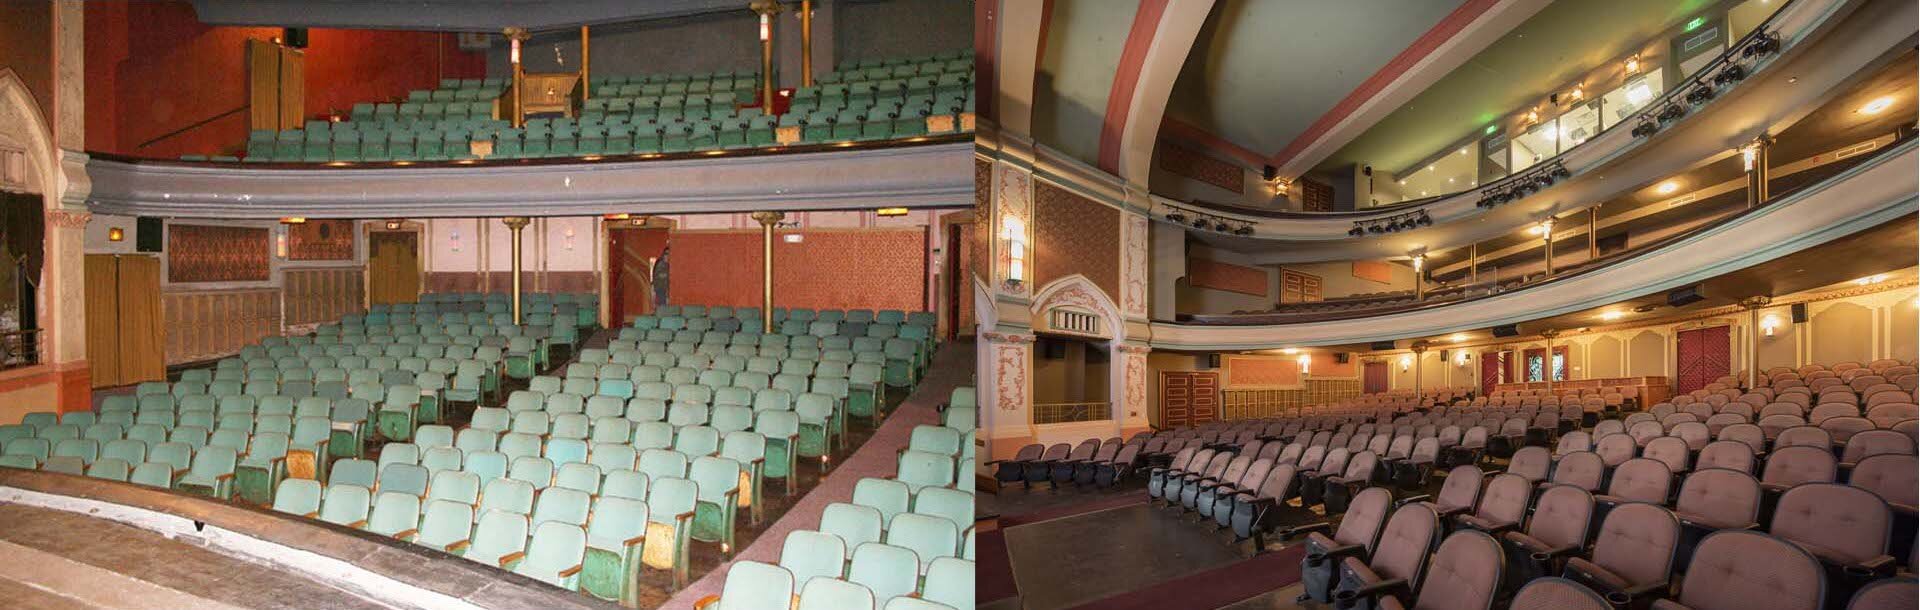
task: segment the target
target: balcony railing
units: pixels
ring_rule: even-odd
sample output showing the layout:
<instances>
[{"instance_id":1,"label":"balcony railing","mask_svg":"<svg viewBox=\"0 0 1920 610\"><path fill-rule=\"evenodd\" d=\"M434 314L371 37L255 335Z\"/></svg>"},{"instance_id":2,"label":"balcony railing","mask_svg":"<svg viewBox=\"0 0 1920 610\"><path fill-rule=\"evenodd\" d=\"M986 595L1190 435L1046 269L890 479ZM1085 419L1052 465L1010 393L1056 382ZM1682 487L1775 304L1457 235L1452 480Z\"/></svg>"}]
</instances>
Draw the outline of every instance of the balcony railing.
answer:
<instances>
[{"instance_id":1,"label":"balcony railing","mask_svg":"<svg viewBox=\"0 0 1920 610\"><path fill-rule=\"evenodd\" d=\"M1094 402L1035 403L1032 413L1032 423L1037 425L1111 420L1109 401Z\"/></svg>"},{"instance_id":2,"label":"balcony railing","mask_svg":"<svg viewBox=\"0 0 1920 610\"><path fill-rule=\"evenodd\" d=\"M26 367L39 364L38 358L40 329L26 329L17 331L0 332L0 370Z\"/></svg>"}]
</instances>

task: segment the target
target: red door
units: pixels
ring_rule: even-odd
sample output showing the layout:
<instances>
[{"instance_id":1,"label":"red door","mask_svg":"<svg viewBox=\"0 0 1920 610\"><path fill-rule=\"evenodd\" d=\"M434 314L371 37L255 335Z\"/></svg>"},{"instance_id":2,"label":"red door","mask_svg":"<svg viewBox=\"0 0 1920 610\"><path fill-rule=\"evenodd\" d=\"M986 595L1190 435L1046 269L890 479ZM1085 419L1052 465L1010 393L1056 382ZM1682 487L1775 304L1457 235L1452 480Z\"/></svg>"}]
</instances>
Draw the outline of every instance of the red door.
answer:
<instances>
[{"instance_id":1,"label":"red door","mask_svg":"<svg viewBox=\"0 0 1920 610\"><path fill-rule=\"evenodd\" d=\"M1508 352L1491 352L1482 354L1481 361L1481 370L1482 396L1490 396L1503 381Z\"/></svg>"},{"instance_id":2,"label":"red door","mask_svg":"<svg viewBox=\"0 0 1920 610\"><path fill-rule=\"evenodd\" d=\"M1676 354L1677 374L1675 393L1683 394L1701 388L1719 378L1730 374L1730 326L1715 326L1678 332Z\"/></svg>"},{"instance_id":3,"label":"red door","mask_svg":"<svg viewBox=\"0 0 1920 610\"><path fill-rule=\"evenodd\" d=\"M1363 392L1368 394L1385 393L1388 389L1388 364L1384 362L1365 362L1363 374Z\"/></svg>"},{"instance_id":4,"label":"red door","mask_svg":"<svg viewBox=\"0 0 1920 610\"><path fill-rule=\"evenodd\" d=\"M1219 395L1218 372L1179 372L1170 371L1162 373L1161 400L1161 426L1169 428L1197 425L1218 419L1220 400Z\"/></svg>"}]
</instances>

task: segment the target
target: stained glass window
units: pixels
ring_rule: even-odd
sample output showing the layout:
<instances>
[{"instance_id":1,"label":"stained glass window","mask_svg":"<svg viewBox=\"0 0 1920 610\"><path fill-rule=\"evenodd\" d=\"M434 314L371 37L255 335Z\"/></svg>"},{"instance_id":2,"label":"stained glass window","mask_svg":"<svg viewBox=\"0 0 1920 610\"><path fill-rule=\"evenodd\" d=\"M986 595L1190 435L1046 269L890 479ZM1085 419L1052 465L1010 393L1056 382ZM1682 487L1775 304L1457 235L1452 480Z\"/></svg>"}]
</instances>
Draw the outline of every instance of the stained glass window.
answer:
<instances>
[{"instance_id":1,"label":"stained glass window","mask_svg":"<svg viewBox=\"0 0 1920 610\"><path fill-rule=\"evenodd\" d=\"M1527 371L1526 380L1530 382L1545 381L1544 364L1544 360L1543 356L1536 354L1528 354L1526 357Z\"/></svg>"}]
</instances>

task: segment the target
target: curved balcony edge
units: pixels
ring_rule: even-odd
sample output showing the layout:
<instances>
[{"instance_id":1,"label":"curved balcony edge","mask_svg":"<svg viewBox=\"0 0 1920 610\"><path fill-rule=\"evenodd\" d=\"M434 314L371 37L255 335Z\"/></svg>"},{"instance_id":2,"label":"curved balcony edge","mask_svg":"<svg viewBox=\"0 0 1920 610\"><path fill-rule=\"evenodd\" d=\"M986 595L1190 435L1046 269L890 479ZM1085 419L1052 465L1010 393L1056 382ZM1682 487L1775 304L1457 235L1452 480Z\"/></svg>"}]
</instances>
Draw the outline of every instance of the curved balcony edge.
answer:
<instances>
[{"instance_id":1,"label":"curved balcony edge","mask_svg":"<svg viewBox=\"0 0 1920 610\"><path fill-rule=\"evenodd\" d=\"M313 218L447 217L549 215L594 215L625 212L651 214L949 207L972 205L971 140L873 149L640 161L362 168L292 169L222 165L134 162L101 158L88 159L84 165L92 186L86 202L95 213L268 220L294 213Z\"/></svg>"},{"instance_id":2,"label":"curved balcony edge","mask_svg":"<svg viewBox=\"0 0 1920 610\"><path fill-rule=\"evenodd\" d=\"M1472 300L1374 316L1280 325L1199 325L1153 322L1151 345L1158 349L1195 350L1263 349L1350 344L1465 331L1527 321L1606 305L1627 297L1660 292L1752 266L1813 247L1915 213L1920 176L1911 170L1920 159L1912 139L1876 159L1767 205L1633 257L1573 277Z\"/></svg>"}]
</instances>

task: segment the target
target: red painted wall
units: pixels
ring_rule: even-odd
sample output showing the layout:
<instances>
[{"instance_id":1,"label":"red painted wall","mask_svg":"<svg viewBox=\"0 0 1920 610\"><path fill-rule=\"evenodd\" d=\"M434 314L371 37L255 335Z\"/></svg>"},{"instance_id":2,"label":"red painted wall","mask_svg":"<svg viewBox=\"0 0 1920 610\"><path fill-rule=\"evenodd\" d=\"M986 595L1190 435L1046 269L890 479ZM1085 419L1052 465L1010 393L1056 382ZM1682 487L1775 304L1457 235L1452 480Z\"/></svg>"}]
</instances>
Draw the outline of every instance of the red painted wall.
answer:
<instances>
[{"instance_id":1,"label":"red painted wall","mask_svg":"<svg viewBox=\"0 0 1920 610\"><path fill-rule=\"evenodd\" d=\"M777 235L775 245L775 301L777 306L823 309L897 309L913 311L926 310L927 256L925 228L906 229L826 230L780 231L779 235L802 234L802 243L789 243ZM677 304L752 306L760 304L762 245L759 230L740 231L675 231L669 239L669 302Z\"/></svg>"},{"instance_id":2,"label":"red painted wall","mask_svg":"<svg viewBox=\"0 0 1920 610\"><path fill-rule=\"evenodd\" d=\"M200 23L188 1L126 3L107 2L87 3L88 145L91 150L167 159L183 154L231 154L243 148L249 124L245 40L280 37L278 28L215 27ZM335 110L346 112L357 102L387 101L405 96L410 89L435 88L441 78L473 78L485 74L484 54L459 51L453 34L426 32L312 29L306 54L306 112L311 118Z\"/></svg>"},{"instance_id":3,"label":"red painted wall","mask_svg":"<svg viewBox=\"0 0 1920 610\"><path fill-rule=\"evenodd\" d=\"M44 119L51 125L54 120L52 111L53 89L53 18L51 2L44 0L0 1L0 68L12 70L21 80L37 101Z\"/></svg>"}]
</instances>

